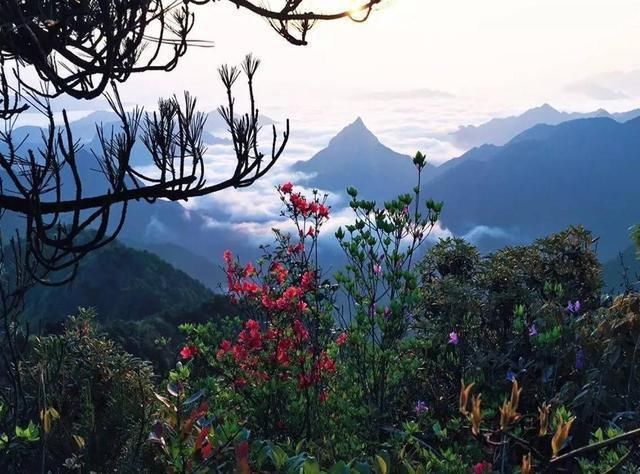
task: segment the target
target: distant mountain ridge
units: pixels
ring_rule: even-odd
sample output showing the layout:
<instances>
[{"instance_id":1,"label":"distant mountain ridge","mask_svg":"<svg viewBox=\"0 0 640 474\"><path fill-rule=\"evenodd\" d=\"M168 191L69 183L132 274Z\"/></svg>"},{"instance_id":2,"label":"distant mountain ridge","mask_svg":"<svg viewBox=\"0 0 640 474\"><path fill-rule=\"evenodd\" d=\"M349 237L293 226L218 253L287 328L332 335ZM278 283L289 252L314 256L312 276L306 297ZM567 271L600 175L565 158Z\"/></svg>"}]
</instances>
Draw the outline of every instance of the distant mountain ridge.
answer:
<instances>
[{"instance_id":1,"label":"distant mountain ridge","mask_svg":"<svg viewBox=\"0 0 640 474\"><path fill-rule=\"evenodd\" d=\"M628 245L628 227L640 221L640 208L631 204L640 202L640 187L637 183L640 175L640 118L621 123L609 118L594 118L569 121L555 126L538 125L501 147L487 146L472 150L458 159L458 164L430 181L426 193L446 203L441 222L457 235L462 235L481 225L505 230L515 229L521 238L533 239L556 231L570 224L582 224L601 238L598 245L602 256L608 258Z\"/></svg>"},{"instance_id":2,"label":"distant mountain ridge","mask_svg":"<svg viewBox=\"0 0 640 474\"><path fill-rule=\"evenodd\" d=\"M609 258L628 245L628 227L640 221L640 208L628 204L640 202L640 188L637 184L640 173L640 117L623 123L610 118L591 118L568 121L557 125L537 125L521 133L503 146L484 145L438 167L431 166L426 170L422 196L445 201L441 224L456 235L471 238L485 251L491 251L508 244L524 244L572 225L583 224L601 238L598 245L602 258ZM359 118L343 130L309 161L296 163L295 169L310 174L307 183L311 186L342 193L347 186L357 186L362 197L380 201L411 190L415 184L416 172L409 157L395 152L380 143Z\"/></svg>"},{"instance_id":3,"label":"distant mountain ridge","mask_svg":"<svg viewBox=\"0 0 640 474\"><path fill-rule=\"evenodd\" d=\"M491 119L487 122L477 126L472 125L462 126L456 131L447 136L457 146L468 148L477 147L485 144L504 145L521 133L539 124L554 125L573 120L587 118L610 118L619 122L624 122L640 116L640 108L621 113L610 113L602 108L591 113L562 112L547 104L526 111L522 115Z\"/></svg>"}]
</instances>

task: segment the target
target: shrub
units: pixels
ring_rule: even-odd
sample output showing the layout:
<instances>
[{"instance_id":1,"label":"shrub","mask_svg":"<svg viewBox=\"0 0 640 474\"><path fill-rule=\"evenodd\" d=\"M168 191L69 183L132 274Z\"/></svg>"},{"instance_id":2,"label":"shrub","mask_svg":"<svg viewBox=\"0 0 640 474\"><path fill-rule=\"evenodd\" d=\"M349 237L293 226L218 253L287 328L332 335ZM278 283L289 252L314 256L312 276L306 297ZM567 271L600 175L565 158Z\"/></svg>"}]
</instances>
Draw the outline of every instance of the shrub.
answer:
<instances>
[{"instance_id":1,"label":"shrub","mask_svg":"<svg viewBox=\"0 0 640 474\"><path fill-rule=\"evenodd\" d=\"M36 338L23 366L29 385L27 393L37 394L33 405L40 417L41 431L40 444L42 459L37 455L28 460L23 472L34 472L47 469L56 471L61 469L103 472L132 470L142 467L143 451L153 405L153 373L149 364L133 357L120 349L111 341L96 334L93 322L95 314L92 310L81 309L78 315L70 318L63 334Z\"/></svg>"}]
</instances>

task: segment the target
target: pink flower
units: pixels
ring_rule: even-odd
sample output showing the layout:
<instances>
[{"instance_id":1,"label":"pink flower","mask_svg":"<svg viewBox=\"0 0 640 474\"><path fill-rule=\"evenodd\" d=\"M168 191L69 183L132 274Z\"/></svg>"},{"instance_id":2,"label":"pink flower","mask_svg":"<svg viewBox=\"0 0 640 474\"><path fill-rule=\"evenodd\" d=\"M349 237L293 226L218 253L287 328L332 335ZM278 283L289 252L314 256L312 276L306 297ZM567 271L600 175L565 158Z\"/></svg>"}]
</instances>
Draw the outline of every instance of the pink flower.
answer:
<instances>
[{"instance_id":1,"label":"pink flower","mask_svg":"<svg viewBox=\"0 0 640 474\"><path fill-rule=\"evenodd\" d=\"M336 340L336 344L339 346L342 346L347 342L348 338L348 333L346 332L344 332L338 336Z\"/></svg>"},{"instance_id":2,"label":"pink flower","mask_svg":"<svg viewBox=\"0 0 640 474\"><path fill-rule=\"evenodd\" d=\"M380 264L376 264L373 266L373 270L376 275L380 275L382 272L382 266L381 268Z\"/></svg>"},{"instance_id":3,"label":"pink flower","mask_svg":"<svg viewBox=\"0 0 640 474\"><path fill-rule=\"evenodd\" d=\"M284 194L289 194L291 193L293 189L293 184L290 182L289 182L282 184L280 187L281 192Z\"/></svg>"},{"instance_id":4,"label":"pink flower","mask_svg":"<svg viewBox=\"0 0 640 474\"><path fill-rule=\"evenodd\" d=\"M450 334L449 332L449 337L448 344L457 345L458 345L459 341L459 338L457 332L453 331Z\"/></svg>"}]
</instances>

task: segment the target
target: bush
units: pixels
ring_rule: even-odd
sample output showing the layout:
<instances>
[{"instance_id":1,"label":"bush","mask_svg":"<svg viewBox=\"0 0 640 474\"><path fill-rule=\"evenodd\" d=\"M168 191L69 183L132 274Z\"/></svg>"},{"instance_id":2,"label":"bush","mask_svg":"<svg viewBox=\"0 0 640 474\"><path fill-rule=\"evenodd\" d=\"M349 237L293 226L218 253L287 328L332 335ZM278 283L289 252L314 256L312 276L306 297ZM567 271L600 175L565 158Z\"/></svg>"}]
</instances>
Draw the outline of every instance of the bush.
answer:
<instances>
[{"instance_id":1,"label":"bush","mask_svg":"<svg viewBox=\"0 0 640 474\"><path fill-rule=\"evenodd\" d=\"M62 471L130 472L142 467L143 452L153 406L153 373L149 364L122 351L111 341L96 334L93 322L96 313L82 308L78 315L70 318L63 334L35 338L23 368L28 381L27 393L37 394L33 404L37 407L41 423L41 455L26 461L22 472L34 472L47 469Z\"/></svg>"}]
</instances>

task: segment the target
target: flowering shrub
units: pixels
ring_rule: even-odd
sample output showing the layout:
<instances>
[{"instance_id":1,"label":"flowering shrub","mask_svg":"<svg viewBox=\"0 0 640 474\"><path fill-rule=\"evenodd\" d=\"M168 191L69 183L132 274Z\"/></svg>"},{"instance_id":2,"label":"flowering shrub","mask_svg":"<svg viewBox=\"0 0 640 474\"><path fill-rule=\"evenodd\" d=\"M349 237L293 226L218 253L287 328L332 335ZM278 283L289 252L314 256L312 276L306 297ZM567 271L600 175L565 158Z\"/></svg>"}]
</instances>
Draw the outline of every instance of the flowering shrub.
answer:
<instances>
[{"instance_id":1,"label":"flowering shrub","mask_svg":"<svg viewBox=\"0 0 640 474\"><path fill-rule=\"evenodd\" d=\"M426 164L424 155L418 153L413 160L418 173L418 183L412 192L377 207L376 202L358 199L358 191L351 187L347 191L351 198L350 206L355 215L355 222L336 232L336 237L347 258L345 269L336 275L336 279L346 293L348 302L348 316L343 318L342 324L349 327L349 340L343 352L346 376L358 382L349 389L352 397L361 397L360 403L370 407L371 412L359 424L368 431L362 434L365 438L372 439L378 436L381 423L391 421L392 407L404 406L407 411L411 410L407 389L412 382L414 365L410 342L407 338L412 323L411 315L419 294L417 279L413 266L417 251L434 227L443 205L429 200L425 206L420 200L420 181L422 172Z\"/></svg>"},{"instance_id":2,"label":"flowering shrub","mask_svg":"<svg viewBox=\"0 0 640 474\"><path fill-rule=\"evenodd\" d=\"M325 199L315 192L309 200L290 183L285 183L277 189L284 206L283 214L289 218L295 229L295 235L275 231L275 247L271 250L267 249L259 261L242 264L227 250L224 255L225 269L230 297L244 317L243 327L234 338L223 340L214 351L203 352L203 374L217 374L208 382L233 387L233 394L225 394L229 409L225 409L226 417L232 412L238 420L247 418L254 429L265 435L276 439L288 436L309 436L320 427L322 406L330 396L330 383L336 371L335 348L346 342L346 335L340 335L335 342L331 312L334 290L322 276L315 260L318 238L330 212ZM180 351L183 358L198 358L200 341L196 339Z\"/></svg>"}]
</instances>

